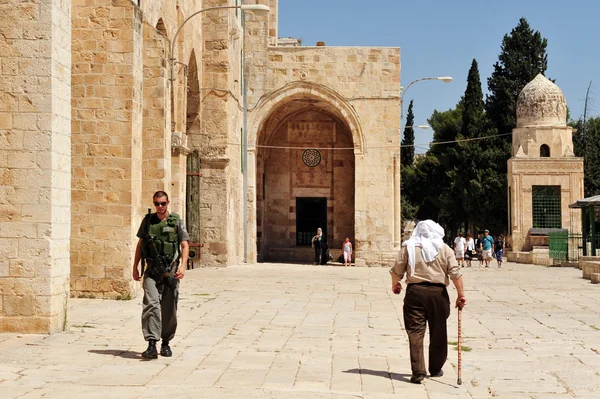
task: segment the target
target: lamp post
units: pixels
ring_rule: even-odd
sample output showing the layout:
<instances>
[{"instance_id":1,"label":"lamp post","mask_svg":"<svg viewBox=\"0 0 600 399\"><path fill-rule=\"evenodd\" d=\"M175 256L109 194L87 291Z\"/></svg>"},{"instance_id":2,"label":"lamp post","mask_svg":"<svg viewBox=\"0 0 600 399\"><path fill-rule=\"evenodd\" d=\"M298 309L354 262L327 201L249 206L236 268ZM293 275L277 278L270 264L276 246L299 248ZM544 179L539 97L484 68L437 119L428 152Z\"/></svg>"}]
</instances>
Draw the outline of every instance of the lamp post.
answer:
<instances>
[{"instance_id":1,"label":"lamp post","mask_svg":"<svg viewBox=\"0 0 600 399\"><path fill-rule=\"evenodd\" d=\"M245 70L244 61L245 53L242 56L242 64L241 68L243 77L242 81L243 87L243 129L242 146L243 158L242 162L243 174L243 216L244 238L244 262L247 263L248 241L248 183L247 152L248 141L247 130L247 80ZM242 21L244 17L244 11L251 11L270 12L270 7L260 4L247 4L249 5L225 6L218 6L202 9L192 14L184 20L177 30L172 40L170 56L170 64L171 70L169 79L172 83L175 79L174 67L175 57L174 53L177 37L183 27L189 20L197 15L207 11L226 9L240 9L242 12Z\"/></svg>"},{"instance_id":2,"label":"lamp post","mask_svg":"<svg viewBox=\"0 0 600 399\"><path fill-rule=\"evenodd\" d=\"M171 50L170 55L171 73L170 80L173 81L175 80L174 73L174 65L175 57L174 53L176 42L177 37L183 27L189 20L197 15L202 13L208 11L223 9L240 9L243 11L263 11L267 12L271 10L268 6L259 4L252 4L248 5L226 6L218 6L202 9L192 14L184 20L182 24L178 28L172 40Z\"/></svg>"},{"instance_id":3,"label":"lamp post","mask_svg":"<svg viewBox=\"0 0 600 399\"><path fill-rule=\"evenodd\" d=\"M408 84L405 88L401 88L402 90L400 99L401 103L400 125L399 138L399 164L401 164L401 150L402 146L401 142L402 134L403 107L404 103L404 96L409 88L414 84L421 81L430 80L434 80L441 81L446 83L450 83L453 79L452 77L448 76L443 76L439 77L427 77L421 78L414 80ZM401 197L400 188L398 188L398 196L397 237L395 244L396 247L399 247L401 242ZM427 129L430 127L427 125L419 125L417 126L406 126L412 128L417 127Z\"/></svg>"}]
</instances>

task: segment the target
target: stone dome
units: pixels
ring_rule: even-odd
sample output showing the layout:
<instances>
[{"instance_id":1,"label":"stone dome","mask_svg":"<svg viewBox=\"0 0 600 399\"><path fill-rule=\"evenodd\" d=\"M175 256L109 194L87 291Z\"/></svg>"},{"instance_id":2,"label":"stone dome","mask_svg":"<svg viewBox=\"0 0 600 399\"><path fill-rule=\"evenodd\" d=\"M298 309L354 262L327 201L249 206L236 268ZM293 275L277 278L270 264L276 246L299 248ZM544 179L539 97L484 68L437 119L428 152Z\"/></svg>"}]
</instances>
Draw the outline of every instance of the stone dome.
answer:
<instances>
[{"instance_id":1,"label":"stone dome","mask_svg":"<svg viewBox=\"0 0 600 399\"><path fill-rule=\"evenodd\" d=\"M560 88L541 74L538 74L533 80L524 87L518 97L516 110L517 116L517 127L540 126L566 126L567 108L565 98Z\"/></svg>"}]
</instances>

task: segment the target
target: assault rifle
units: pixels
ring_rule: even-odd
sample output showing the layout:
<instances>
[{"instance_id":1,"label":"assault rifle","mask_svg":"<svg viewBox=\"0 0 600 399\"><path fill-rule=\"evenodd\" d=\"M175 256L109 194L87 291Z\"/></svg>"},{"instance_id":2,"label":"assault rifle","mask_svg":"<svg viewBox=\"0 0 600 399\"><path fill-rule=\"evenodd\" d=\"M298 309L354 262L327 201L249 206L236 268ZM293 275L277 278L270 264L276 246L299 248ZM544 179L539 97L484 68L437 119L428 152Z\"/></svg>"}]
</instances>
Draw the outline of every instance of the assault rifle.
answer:
<instances>
[{"instance_id":1,"label":"assault rifle","mask_svg":"<svg viewBox=\"0 0 600 399\"><path fill-rule=\"evenodd\" d=\"M168 264L165 256L160 255L157 247L157 243L152 236L148 235L143 239L143 245L146 249L148 257L147 261L149 265L149 274L152 276L165 276L169 274L171 270L171 268Z\"/></svg>"},{"instance_id":2,"label":"assault rifle","mask_svg":"<svg viewBox=\"0 0 600 399\"><path fill-rule=\"evenodd\" d=\"M157 247L157 242L151 235L147 234L145 238L142 241L142 245L143 253L142 262L146 261L148 263L149 271L149 275L155 277L161 277L169 275L171 268L168 264L166 257L161 255ZM151 214L151 209L148 207L148 214ZM142 263L142 272L143 274L144 263ZM162 244L159 240L158 244Z\"/></svg>"}]
</instances>

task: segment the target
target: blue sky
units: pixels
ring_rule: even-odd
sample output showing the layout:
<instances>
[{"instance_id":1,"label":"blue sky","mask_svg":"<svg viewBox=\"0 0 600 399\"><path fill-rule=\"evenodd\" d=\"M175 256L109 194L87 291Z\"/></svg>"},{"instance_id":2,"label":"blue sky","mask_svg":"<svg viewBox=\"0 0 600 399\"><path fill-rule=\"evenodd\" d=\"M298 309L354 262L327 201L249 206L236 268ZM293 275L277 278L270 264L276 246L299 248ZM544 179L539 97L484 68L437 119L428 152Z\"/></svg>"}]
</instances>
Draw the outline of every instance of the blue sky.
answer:
<instances>
[{"instance_id":1,"label":"blue sky","mask_svg":"<svg viewBox=\"0 0 600 399\"><path fill-rule=\"evenodd\" d=\"M516 26L520 17L526 17L532 29L540 31L547 40L548 68L546 76L555 80L565 95L572 118L582 116L586 89L591 80L594 101L590 114L600 116L600 0L558 0L554 1L526 0L515 1L457 0L453 2L436 0L279 0L279 36L302 38L304 45L314 45L318 41L325 41L328 46L380 46L401 47L401 85L405 86L412 81L421 77L452 76L454 81L448 84L436 81L417 82L406 93L404 100L407 108L409 100L414 99L415 125L424 124L435 109L441 111L453 108L464 93L468 70L474 57L478 61L484 96L487 92L487 80L499 55L502 38ZM432 131L419 129L415 131L416 144L431 142ZM417 153L425 151L417 148Z\"/></svg>"}]
</instances>

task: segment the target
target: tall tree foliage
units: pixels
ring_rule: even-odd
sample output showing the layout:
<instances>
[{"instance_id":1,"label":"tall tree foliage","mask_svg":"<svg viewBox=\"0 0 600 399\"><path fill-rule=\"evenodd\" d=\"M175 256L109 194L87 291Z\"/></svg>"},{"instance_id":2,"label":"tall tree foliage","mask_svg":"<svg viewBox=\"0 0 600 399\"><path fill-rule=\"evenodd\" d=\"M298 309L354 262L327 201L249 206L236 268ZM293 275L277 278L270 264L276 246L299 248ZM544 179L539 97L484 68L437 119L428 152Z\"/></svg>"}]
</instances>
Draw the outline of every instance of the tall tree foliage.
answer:
<instances>
[{"instance_id":1,"label":"tall tree foliage","mask_svg":"<svg viewBox=\"0 0 600 399\"><path fill-rule=\"evenodd\" d=\"M484 103L477 61L473 60L468 75L464 96L454 109L443 112L435 111L428 121L434 130L434 142L426 156L418 160L412 168L406 168L403 177L404 194L412 205L416 207L415 214L418 219L431 218L438 220L452 234L458 230L488 228L496 234L506 232L507 224L507 162L511 155L511 136L503 134L511 133L516 124L516 104L519 93L538 73L545 73L547 66L546 41L538 31L533 31L525 19L521 18L517 26L503 38L500 54L488 83L489 93ZM600 175L600 162L595 164L590 160L588 165L595 165ZM600 148L593 151L600 154ZM600 144L600 135L596 140ZM480 138L472 141L466 139Z\"/></svg>"},{"instance_id":2,"label":"tall tree foliage","mask_svg":"<svg viewBox=\"0 0 600 399\"><path fill-rule=\"evenodd\" d=\"M584 193L585 197L600 195L600 116L586 120L581 119L571 125L577 129L573 136L574 148L575 155L584 158Z\"/></svg>"},{"instance_id":3,"label":"tall tree foliage","mask_svg":"<svg viewBox=\"0 0 600 399\"><path fill-rule=\"evenodd\" d=\"M547 68L548 60L546 53L547 39L543 38L540 32L532 30L525 18L521 18L517 26L508 34L504 36L501 47L501 51L491 76L488 80L488 86L489 94L486 100L487 116L497 130L498 134L511 133L516 124L516 104L518 96L523 87L540 73L544 74Z\"/></svg>"},{"instance_id":4,"label":"tall tree foliage","mask_svg":"<svg viewBox=\"0 0 600 399\"><path fill-rule=\"evenodd\" d=\"M403 167L408 166L413 164L414 160L414 141L415 143L414 126L413 101L412 99L409 104L404 132L403 137L401 141L402 148L401 149L401 162Z\"/></svg>"},{"instance_id":5,"label":"tall tree foliage","mask_svg":"<svg viewBox=\"0 0 600 399\"><path fill-rule=\"evenodd\" d=\"M532 30L525 18L521 18L518 24L509 34L504 36L498 61L495 65L491 76L488 80L488 86L489 94L486 99L486 116L490 123L486 135L494 134L501 135L497 140L486 140L486 146L481 162L486 162L489 170L494 167L485 188L487 197L486 206L492 211L490 223L500 224L495 228L505 232L507 228L507 162L511 155L511 138L509 134L516 125L516 105L519 93L524 87L540 73L545 73L549 59L546 54L547 40L541 36L541 32Z\"/></svg>"}]
</instances>

